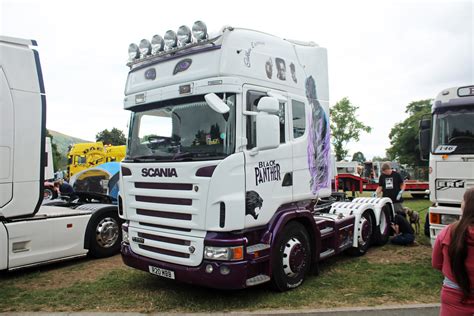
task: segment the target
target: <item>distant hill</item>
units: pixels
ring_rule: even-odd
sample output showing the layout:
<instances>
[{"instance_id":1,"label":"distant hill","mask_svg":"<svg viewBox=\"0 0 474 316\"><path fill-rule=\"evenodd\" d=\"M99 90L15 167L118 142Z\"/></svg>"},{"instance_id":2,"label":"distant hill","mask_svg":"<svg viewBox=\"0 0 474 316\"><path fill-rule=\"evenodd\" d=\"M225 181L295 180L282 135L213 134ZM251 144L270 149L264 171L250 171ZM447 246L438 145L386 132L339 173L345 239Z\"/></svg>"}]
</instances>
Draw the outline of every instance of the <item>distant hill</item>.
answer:
<instances>
[{"instance_id":1,"label":"distant hill","mask_svg":"<svg viewBox=\"0 0 474 316\"><path fill-rule=\"evenodd\" d=\"M88 142L91 142L89 141L74 137L58 132L52 130L48 130L53 137L53 143L57 145L58 152L62 155L60 156L66 157L68 152L68 146L72 144Z\"/></svg>"}]
</instances>

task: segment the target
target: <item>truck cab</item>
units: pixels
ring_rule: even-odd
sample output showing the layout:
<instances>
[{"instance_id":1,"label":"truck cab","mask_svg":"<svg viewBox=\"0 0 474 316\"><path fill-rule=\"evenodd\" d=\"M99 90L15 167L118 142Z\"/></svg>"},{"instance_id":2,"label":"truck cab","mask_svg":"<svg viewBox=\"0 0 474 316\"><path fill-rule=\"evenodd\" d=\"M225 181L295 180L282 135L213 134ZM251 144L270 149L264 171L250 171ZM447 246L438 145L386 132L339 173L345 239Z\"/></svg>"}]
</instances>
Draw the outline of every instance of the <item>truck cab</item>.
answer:
<instances>
[{"instance_id":1,"label":"truck cab","mask_svg":"<svg viewBox=\"0 0 474 316\"><path fill-rule=\"evenodd\" d=\"M0 204L0 270L12 270L84 256L88 253L96 257L107 256L118 252L120 235L119 220L116 207L106 203L98 197L83 196L73 201L44 201L44 180L52 177L52 158L49 140L45 138L46 128L46 99L39 56L35 41L2 36L0 36Z\"/></svg>"},{"instance_id":2,"label":"truck cab","mask_svg":"<svg viewBox=\"0 0 474 316\"><path fill-rule=\"evenodd\" d=\"M379 227L381 209L388 201L382 201L377 212L374 205L360 204L332 209L333 213L315 218L314 207L320 199L331 197L331 171L329 131L329 103L326 49L313 43L287 40L253 30L226 27L216 34L209 35L199 20L193 27L193 38L189 27L181 26L177 35L169 30L163 39L158 35L130 46L129 72L125 90L124 108L131 112L127 154L121 165L121 192L119 213L126 222L123 226L122 256L127 265L167 278L219 288L244 288L272 280L281 291L299 286L314 262L353 247L359 249L368 246L370 237ZM364 231L364 237L354 238L354 229ZM387 235L384 225L382 235Z\"/></svg>"},{"instance_id":3,"label":"truck cab","mask_svg":"<svg viewBox=\"0 0 474 316\"><path fill-rule=\"evenodd\" d=\"M430 232L431 243L435 242L436 237L445 226L459 219L461 215L461 202L466 189L474 186L474 85L446 89L439 93L432 106L431 118L424 120L420 123L420 147L422 151L422 155L425 160L429 159L429 175L430 199L433 205L429 210Z\"/></svg>"}]
</instances>

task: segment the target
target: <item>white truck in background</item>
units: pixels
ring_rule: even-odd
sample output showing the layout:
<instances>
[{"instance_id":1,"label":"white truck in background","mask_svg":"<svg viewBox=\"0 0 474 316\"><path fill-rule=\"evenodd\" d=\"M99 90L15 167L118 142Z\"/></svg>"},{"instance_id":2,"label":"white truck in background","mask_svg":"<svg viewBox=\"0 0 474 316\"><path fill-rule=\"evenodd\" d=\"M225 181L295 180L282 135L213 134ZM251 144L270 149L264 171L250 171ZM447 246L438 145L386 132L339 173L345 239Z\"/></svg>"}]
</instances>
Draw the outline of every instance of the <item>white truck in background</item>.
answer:
<instances>
[{"instance_id":1,"label":"white truck in background","mask_svg":"<svg viewBox=\"0 0 474 316\"><path fill-rule=\"evenodd\" d=\"M92 194L80 193L74 201L54 201L43 203L45 173L49 174L45 178L52 178L52 154L46 150L48 141L45 137L46 129L46 99L38 51L30 47L36 46L36 41L0 36L0 227L0 270L11 270L84 256L88 253L95 257L109 256L118 252L121 238L120 221L117 214L117 207L108 203L108 198Z\"/></svg>"},{"instance_id":2,"label":"white truck in background","mask_svg":"<svg viewBox=\"0 0 474 316\"><path fill-rule=\"evenodd\" d=\"M177 32L167 31L163 39L159 34L129 46L130 70L125 90L124 108L132 112L126 157L121 164L121 189L119 201L119 215L127 222L123 224L122 258L127 265L169 279L216 288L239 289L271 281L277 289L283 291L300 286L310 270L317 270L318 262L344 251L363 255L371 244L387 243L393 210L390 199L360 198L351 203L338 201L330 206L321 204L322 199L331 197L331 171L329 131L329 105L326 49L315 44L283 39L253 30L226 27L214 35L208 35L206 25L198 20L191 29L182 25Z\"/></svg>"},{"instance_id":3,"label":"white truck in background","mask_svg":"<svg viewBox=\"0 0 474 316\"><path fill-rule=\"evenodd\" d=\"M420 147L423 160L429 160L429 175L430 199L433 205L429 210L429 227L431 242L434 243L436 237L445 226L459 219L461 215L461 203L465 190L470 187L474 187L474 85L446 89L439 93L432 106L432 114L430 119L425 119L420 122Z\"/></svg>"}]
</instances>

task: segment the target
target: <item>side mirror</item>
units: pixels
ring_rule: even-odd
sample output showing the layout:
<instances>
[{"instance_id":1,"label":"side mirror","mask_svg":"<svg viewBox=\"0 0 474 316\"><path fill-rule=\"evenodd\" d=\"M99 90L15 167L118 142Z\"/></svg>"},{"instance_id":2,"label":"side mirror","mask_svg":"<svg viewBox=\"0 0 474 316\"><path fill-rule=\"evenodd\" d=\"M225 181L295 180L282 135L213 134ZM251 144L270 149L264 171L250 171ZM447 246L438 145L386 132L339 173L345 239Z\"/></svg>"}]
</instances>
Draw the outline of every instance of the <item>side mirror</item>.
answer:
<instances>
[{"instance_id":1,"label":"side mirror","mask_svg":"<svg viewBox=\"0 0 474 316\"><path fill-rule=\"evenodd\" d=\"M420 126L419 135L420 159L423 161L428 161L429 159L430 148L431 138L431 120L429 119L423 119L420 121L419 128Z\"/></svg>"},{"instance_id":2,"label":"side mirror","mask_svg":"<svg viewBox=\"0 0 474 316\"><path fill-rule=\"evenodd\" d=\"M263 150L277 148L280 142L280 124L278 115L273 114L278 113L279 109L279 103L277 98L271 97L263 97L258 101L257 109L259 112L256 116L256 144L258 150Z\"/></svg>"},{"instance_id":3,"label":"side mirror","mask_svg":"<svg viewBox=\"0 0 474 316\"><path fill-rule=\"evenodd\" d=\"M210 93L205 95L205 99L207 103L212 109L218 113L224 114L229 112L230 110L229 106L221 99L214 93Z\"/></svg>"}]
</instances>

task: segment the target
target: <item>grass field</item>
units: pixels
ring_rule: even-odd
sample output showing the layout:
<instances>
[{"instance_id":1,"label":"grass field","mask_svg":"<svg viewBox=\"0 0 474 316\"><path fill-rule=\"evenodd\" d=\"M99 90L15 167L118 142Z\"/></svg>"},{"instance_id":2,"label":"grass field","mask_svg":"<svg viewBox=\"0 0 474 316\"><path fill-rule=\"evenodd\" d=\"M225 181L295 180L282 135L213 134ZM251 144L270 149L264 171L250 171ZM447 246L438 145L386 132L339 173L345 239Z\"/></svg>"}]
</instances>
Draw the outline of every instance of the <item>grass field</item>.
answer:
<instances>
[{"instance_id":1,"label":"grass field","mask_svg":"<svg viewBox=\"0 0 474 316\"><path fill-rule=\"evenodd\" d=\"M199 312L280 309L318 308L344 306L362 306L388 304L432 303L439 301L439 294L442 278L441 274L431 268L431 249L428 239L420 233L417 246L403 247L389 245L371 248L365 256L356 258L343 255L335 257L321 263L321 275L309 277L302 286L292 291L281 293L274 292L265 285L238 291L221 291L170 282L140 271L123 266L120 256L99 260L91 260L87 259L0 275L0 312L27 311L121 311L154 312L170 311L179 312ZM431 203L427 200L414 200L407 198L404 205L420 212L423 227L425 210Z\"/></svg>"}]
</instances>

